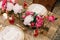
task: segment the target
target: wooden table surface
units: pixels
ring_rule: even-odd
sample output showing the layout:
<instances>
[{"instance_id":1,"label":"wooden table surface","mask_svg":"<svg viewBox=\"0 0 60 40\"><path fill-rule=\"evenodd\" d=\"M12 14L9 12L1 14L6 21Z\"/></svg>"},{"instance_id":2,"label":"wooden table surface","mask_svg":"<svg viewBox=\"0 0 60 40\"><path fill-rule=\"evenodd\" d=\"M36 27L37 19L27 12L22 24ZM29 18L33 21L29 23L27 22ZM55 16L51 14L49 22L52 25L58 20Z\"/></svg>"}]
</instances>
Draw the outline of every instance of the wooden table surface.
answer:
<instances>
[{"instance_id":1,"label":"wooden table surface","mask_svg":"<svg viewBox=\"0 0 60 40\"><path fill-rule=\"evenodd\" d=\"M25 40L50 40L54 37L56 32L58 29L60 25L60 16L55 14L52 15L55 15L56 18L58 18L55 22L54 24L50 24L50 27L48 33L46 35L42 34L40 34L36 37L33 36L33 34L32 30L27 29L29 30L25 31L24 30L25 33ZM7 25L10 25L9 21L7 20L4 21L2 18L2 16L0 16L0 23ZM20 26L23 26L21 25L23 24L19 23ZM14 22L17 24L19 22ZM48 12L51 13L53 12Z\"/></svg>"}]
</instances>

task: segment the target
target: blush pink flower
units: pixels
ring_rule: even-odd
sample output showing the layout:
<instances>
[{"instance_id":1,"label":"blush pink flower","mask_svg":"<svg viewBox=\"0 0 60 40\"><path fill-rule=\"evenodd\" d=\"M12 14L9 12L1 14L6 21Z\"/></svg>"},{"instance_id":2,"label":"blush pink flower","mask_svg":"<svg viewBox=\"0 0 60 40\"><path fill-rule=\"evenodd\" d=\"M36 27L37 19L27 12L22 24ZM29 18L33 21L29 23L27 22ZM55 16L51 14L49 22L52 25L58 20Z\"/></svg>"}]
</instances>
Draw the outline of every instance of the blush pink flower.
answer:
<instances>
[{"instance_id":1,"label":"blush pink flower","mask_svg":"<svg viewBox=\"0 0 60 40\"><path fill-rule=\"evenodd\" d=\"M39 16L37 16L36 19L36 27L38 28L42 26L43 24L43 18Z\"/></svg>"},{"instance_id":2,"label":"blush pink flower","mask_svg":"<svg viewBox=\"0 0 60 40\"><path fill-rule=\"evenodd\" d=\"M55 21L55 17L53 16L49 16L48 19L50 22L54 22Z\"/></svg>"},{"instance_id":3,"label":"blush pink flower","mask_svg":"<svg viewBox=\"0 0 60 40\"><path fill-rule=\"evenodd\" d=\"M30 11L26 11L26 15L33 15L34 13Z\"/></svg>"}]
</instances>

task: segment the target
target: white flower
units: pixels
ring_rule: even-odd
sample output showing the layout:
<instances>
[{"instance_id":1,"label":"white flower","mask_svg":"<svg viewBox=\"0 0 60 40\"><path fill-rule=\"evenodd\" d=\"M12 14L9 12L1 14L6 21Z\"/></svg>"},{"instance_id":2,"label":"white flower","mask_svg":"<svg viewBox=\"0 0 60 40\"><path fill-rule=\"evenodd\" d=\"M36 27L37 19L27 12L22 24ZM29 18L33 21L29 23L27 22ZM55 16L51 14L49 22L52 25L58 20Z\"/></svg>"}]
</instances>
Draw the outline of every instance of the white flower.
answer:
<instances>
[{"instance_id":1,"label":"white flower","mask_svg":"<svg viewBox=\"0 0 60 40\"><path fill-rule=\"evenodd\" d=\"M15 0L10 0L14 3L15 3Z\"/></svg>"},{"instance_id":2,"label":"white flower","mask_svg":"<svg viewBox=\"0 0 60 40\"><path fill-rule=\"evenodd\" d=\"M15 4L15 6L13 8L15 14L23 12L22 11L23 7L21 5L17 4Z\"/></svg>"},{"instance_id":3,"label":"white flower","mask_svg":"<svg viewBox=\"0 0 60 40\"><path fill-rule=\"evenodd\" d=\"M24 25L30 25L30 22L33 21L33 17L30 15L28 15L24 20Z\"/></svg>"},{"instance_id":4,"label":"white flower","mask_svg":"<svg viewBox=\"0 0 60 40\"><path fill-rule=\"evenodd\" d=\"M0 3L0 10L2 7L2 0Z\"/></svg>"},{"instance_id":5,"label":"white flower","mask_svg":"<svg viewBox=\"0 0 60 40\"><path fill-rule=\"evenodd\" d=\"M36 12L36 14L43 15L47 15L47 10L43 5L39 4L33 4L29 6L27 10L29 11Z\"/></svg>"},{"instance_id":6,"label":"white flower","mask_svg":"<svg viewBox=\"0 0 60 40\"><path fill-rule=\"evenodd\" d=\"M5 9L9 11L13 10L13 6L15 5L11 4L13 3L7 2L7 9Z\"/></svg>"}]
</instances>

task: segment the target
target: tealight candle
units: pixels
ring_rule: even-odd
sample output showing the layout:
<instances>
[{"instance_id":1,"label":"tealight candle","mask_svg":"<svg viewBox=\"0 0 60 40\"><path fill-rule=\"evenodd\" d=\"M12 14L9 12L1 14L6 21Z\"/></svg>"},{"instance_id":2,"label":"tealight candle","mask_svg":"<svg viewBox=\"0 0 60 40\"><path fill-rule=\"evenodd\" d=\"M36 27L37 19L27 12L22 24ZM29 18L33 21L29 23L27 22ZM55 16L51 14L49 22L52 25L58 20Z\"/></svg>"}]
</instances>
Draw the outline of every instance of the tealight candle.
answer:
<instances>
[{"instance_id":1,"label":"tealight candle","mask_svg":"<svg viewBox=\"0 0 60 40\"><path fill-rule=\"evenodd\" d=\"M9 22L10 24L14 24L14 18L13 17L9 17Z\"/></svg>"},{"instance_id":2,"label":"tealight candle","mask_svg":"<svg viewBox=\"0 0 60 40\"><path fill-rule=\"evenodd\" d=\"M6 13L3 13L3 18L5 21L8 17Z\"/></svg>"}]
</instances>

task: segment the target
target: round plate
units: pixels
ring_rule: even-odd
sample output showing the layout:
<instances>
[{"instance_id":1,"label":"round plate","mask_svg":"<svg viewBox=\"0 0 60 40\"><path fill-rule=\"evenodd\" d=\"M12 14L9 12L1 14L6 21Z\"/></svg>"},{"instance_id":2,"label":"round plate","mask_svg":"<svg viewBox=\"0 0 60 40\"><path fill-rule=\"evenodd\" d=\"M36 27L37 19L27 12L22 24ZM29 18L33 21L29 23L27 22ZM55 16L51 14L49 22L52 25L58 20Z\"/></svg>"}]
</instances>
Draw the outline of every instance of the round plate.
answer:
<instances>
[{"instance_id":1,"label":"round plate","mask_svg":"<svg viewBox=\"0 0 60 40\"><path fill-rule=\"evenodd\" d=\"M23 33L22 29L18 28L19 27L12 25L8 25L10 26L6 26L1 33L2 37L3 40L24 40L24 31ZM1 37L0 36L0 38L1 38Z\"/></svg>"},{"instance_id":2,"label":"round plate","mask_svg":"<svg viewBox=\"0 0 60 40\"><path fill-rule=\"evenodd\" d=\"M48 12L46 8L46 7L40 4L32 4L28 7L27 11L31 11L37 13L35 14L44 15L44 16L47 15Z\"/></svg>"}]
</instances>

